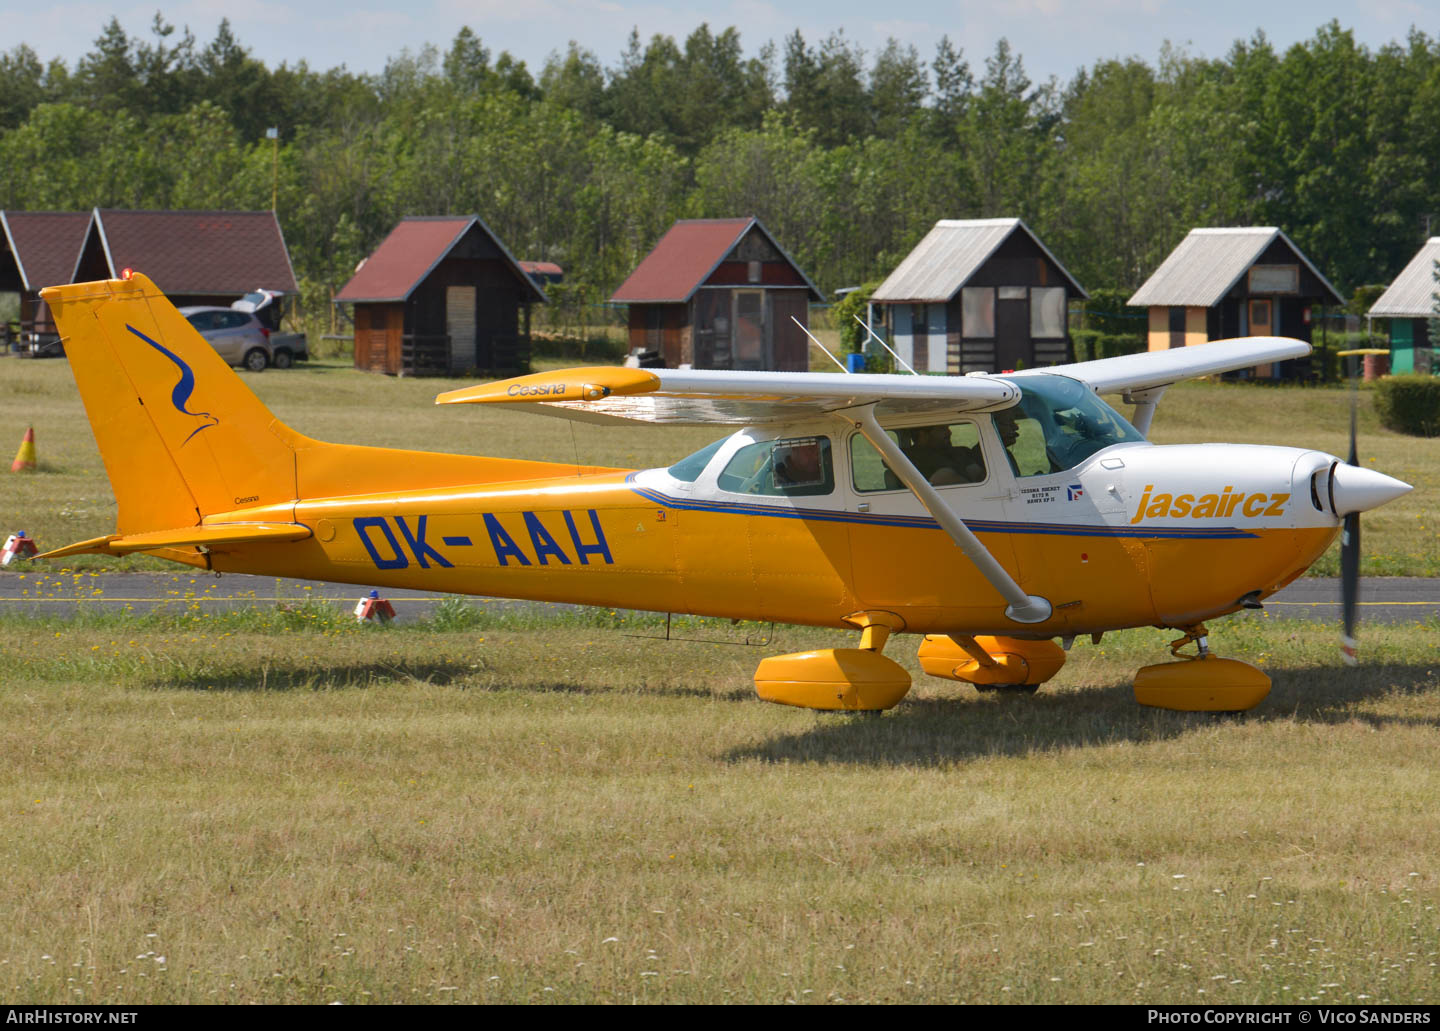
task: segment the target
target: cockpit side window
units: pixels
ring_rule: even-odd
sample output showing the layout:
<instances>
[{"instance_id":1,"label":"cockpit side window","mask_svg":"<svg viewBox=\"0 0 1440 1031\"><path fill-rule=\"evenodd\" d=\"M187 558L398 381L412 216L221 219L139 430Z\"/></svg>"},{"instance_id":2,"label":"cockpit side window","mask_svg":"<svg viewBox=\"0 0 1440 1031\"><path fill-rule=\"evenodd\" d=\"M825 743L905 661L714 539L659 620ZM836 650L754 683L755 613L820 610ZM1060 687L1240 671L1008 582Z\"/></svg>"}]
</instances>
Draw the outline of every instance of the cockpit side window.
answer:
<instances>
[{"instance_id":1,"label":"cockpit side window","mask_svg":"<svg viewBox=\"0 0 1440 1031\"><path fill-rule=\"evenodd\" d=\"M979 438L979 427L973 422L965 420L948 423L885 430L887 434L931 484L941 486L981 483L988 477ZM857 492L865 492L902 489L903 485L896 474L886 465L878 452L861 434L855 434L851 439L852 481Z\"/></svg>"},{"instance_id":2,"label":"cockpit side window","mask_svg":"<svg viewBox=\"0 0 1440 1031\"><path fill-rule=\"evenodd\" d=\"M721 490L752 495L797 497L827 495L834 491L834 479L830 440L825 435L764 441L742 447L730 460L717 479L717 485Z\"/></svg>"}]
</instances>

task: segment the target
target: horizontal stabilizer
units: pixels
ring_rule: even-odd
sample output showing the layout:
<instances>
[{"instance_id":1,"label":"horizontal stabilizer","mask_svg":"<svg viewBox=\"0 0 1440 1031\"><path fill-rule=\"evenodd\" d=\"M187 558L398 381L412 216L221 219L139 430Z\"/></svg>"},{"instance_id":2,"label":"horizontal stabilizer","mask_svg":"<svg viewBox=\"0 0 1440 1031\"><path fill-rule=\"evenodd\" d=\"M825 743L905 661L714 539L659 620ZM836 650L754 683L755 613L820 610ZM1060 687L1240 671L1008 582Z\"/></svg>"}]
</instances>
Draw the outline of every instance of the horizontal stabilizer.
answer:
<instances>
[{"instance_id":1,"label":"horizontal stabilizer","mask_svg":"<svg viewBox=\"0 0 1440 1031\"><path fill-rule=\"evenodd\" d=\"M277 543L301 540L311 536L311 530L304 525L285 523L229 523L186 527L170 530L124 535L109 535L80 542L42 554L36 558L56 558L79 554L123 555L164 549L198 547L213 549L228 545L259 543Z\"/></svg>"}]
</instances>

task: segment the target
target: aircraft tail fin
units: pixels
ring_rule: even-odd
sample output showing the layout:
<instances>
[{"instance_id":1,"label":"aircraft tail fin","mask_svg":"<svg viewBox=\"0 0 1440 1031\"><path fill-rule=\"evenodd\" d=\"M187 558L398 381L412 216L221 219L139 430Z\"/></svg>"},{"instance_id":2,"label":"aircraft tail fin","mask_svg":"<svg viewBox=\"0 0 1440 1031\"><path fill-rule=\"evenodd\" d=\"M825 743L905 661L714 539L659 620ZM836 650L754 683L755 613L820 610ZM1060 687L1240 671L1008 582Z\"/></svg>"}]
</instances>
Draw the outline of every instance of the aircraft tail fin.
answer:
<instances>
[{"instance_id":1,"label":"aircraft tail fin","mask_svg":"<svg viewBox=\"0 0 1440 1031\"><path fill-rule=\"evenodd\" d=\"M56 321L118 504L117 530L124 535L197 525L205 515L293 501L297 495L295 441L304 439L280 422L147 277L135 272L129 278L52 287L41 291Z\"/></svg>"}]
</instances>

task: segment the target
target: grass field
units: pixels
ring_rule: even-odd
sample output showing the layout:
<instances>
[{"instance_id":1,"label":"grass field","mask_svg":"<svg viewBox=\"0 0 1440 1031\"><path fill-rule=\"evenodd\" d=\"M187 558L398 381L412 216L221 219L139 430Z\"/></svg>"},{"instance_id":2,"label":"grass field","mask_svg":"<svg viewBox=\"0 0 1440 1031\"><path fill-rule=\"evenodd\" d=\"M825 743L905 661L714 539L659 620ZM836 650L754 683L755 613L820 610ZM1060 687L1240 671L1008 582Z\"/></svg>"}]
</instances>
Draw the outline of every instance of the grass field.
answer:
<instances>
[{"instance_id":1,"label":"grass field","mask_svg":"<svg viewBox=\"0 0 1440 1031\"><path fill-rule=\"evenodd\" d=\"M463 385L464 381L392 378L363 373L335 363L312 363L292 370L240 374L283 421L316 438L341 442L629 467L667 465L720 435L719 429L583 426L522 413L434 406L435 393ZM0 360L0 443L19 442L27 426L35 426L41 468L34 475L0 472L0 532L24 529L48 548L113 532L116 505L66 362ZM1344 390L1191 383L1172 388L1161 403L1152 432L1160 444L1220 440L1313 447L1342 455L1348 450L1348 400ZM1361 397L1362 456L1366 463L1415 485L1413 493L1364 517L1364 572L1368 575L1440 575L1440 516L1434 503L1440 488L1440 440L1404 437L1379 428L1365 392ZM76 567L171 568L157 559L84 556L70 560ZM1338 545L1314 567L1317 574L1334 575L1338 570Z\"/></svg>"},{"instance_id":2,"label":"grass field","mask_svg":"<svg viewBox=\"0 0 1440 1031\"><path fill-rule=\"evenodd\" d=\"M1145 710L1132 703L1129 676L1161 655L1165 635L1140 631L1077 648L1063 673L1036 697L997 697L920 676L910 698L884 717L822 715L757 702L749 678L759 654L838 642L843 635L788 629L767 649L635 639L659 631L654 621L591 609L544 625L458 603L415 627L359 627L322 605L283 611L0 621L0 819L6 875L0 885L0 991L15 1002L1102 1002L1432 1002L1440 985L1440 820L1440 704L1436 626L1366 628L1368 667L1338 669L1333 628L1253 618L1219 625L1216 647L1263 663L1276 678L1272 697L1247 717L1220 717ZM915 671L913 638L898 638L889 651ZM705 622L683 631L703 638L737 632Z\"/></svg>"}]
</instances>

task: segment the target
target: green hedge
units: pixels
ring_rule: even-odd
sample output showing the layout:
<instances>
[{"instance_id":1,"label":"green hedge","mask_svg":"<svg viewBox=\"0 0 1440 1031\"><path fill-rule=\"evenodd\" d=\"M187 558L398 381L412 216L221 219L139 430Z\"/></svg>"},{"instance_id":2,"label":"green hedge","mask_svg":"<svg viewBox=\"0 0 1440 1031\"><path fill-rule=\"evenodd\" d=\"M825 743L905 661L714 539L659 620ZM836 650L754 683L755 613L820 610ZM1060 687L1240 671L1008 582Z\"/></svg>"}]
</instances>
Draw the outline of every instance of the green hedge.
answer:
<instances>
[{"instance_id":1,"label":"green hedge","mask_svg":"<svg viewBox=\"0 0 1440 1031\"><path fill-rule=\"evenodd\" d=\"M1070 331L1076 362L1136 353L1146 350L1147 344L1144 335L1130 333L1120 334L1106 333L1098 330L1083 329Z\"/></svg>"},{"instance_id":2,"label":"green hedge","mask_svg":"<svg viewBox=\"0 0 1440 1031\"><path fill-rule=\"evenodd\" d=\"M1375 383L1374 403L1382 425L1397 432L1417 436L1440 436L1440 378L1422 375L1402 375L1382 378Z\"/></svg>"},{"instance_id":3,"label":"green hedge","mask_svg":"<svg viewBox=\"0 0 1440 1031\"><path fill-rule=\"evenodd\" d=\"M1132 291L1118 288L1096 288L1091 290L1089 299L1083 302L1084 320L1083 324L1086 329L1117 336L1145 335L1148 327L1148 312L1146 308L1130 307L1125 303Z\"/></svg>"}]
</instances>

